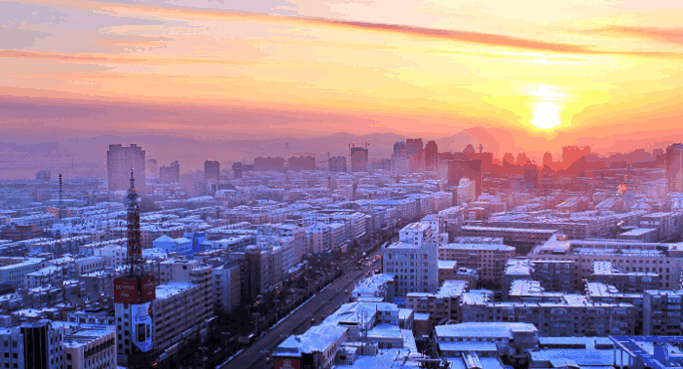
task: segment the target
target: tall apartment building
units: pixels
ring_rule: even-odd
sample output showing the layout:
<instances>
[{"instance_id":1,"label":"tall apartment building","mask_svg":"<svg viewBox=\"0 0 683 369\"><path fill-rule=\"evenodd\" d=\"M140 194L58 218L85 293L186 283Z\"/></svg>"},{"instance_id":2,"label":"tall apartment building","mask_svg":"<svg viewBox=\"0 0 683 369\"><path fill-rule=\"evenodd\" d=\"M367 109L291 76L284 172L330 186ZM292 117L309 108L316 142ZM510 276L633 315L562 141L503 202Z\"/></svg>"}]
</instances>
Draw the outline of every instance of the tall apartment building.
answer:
<instances>
[{"instance_id":1,"label":"tall apartment building","mask_svg":"<svg viewBox=\"0 0 683 369\"><path fill-rule=\"evenodd\" d=\"M220 180L220 163L217 161L210 161L206 160L204 164L204 174L206 182L214 182Z\"/></svg>"},{"instance_id":2,"label":"tall apartment building","mask_svg":"<svg viewBox=\"0 0 683 369\"><path fill-rule=\"evenodd\" d=\"M396 142L394 145L394 151L391 157L391 171L393 176L399 176L406 175L410 172L409 167L408 156L405 142Z\"/></svg>"},{"instance_id":3,"label":"tall apartment building","mask_svg":"<svg viewBox=\"0 0 683 369\"><path fill-rule=\"evenodd\" d=\"M329 158L328 159L328 163L329 171L332 172L344 172L344 174L347 170L346 156L334 156Z\"/></svg>"},{"instance_id":4,"label":"tall apartment building","mask_svg":"<svg viewBox=\"0 0 683 369\"><path fill-rule=\"evenodd\" d=\"M424 171L425 167L424 149L422 139L418 138L415 139L406 139L406 149L409 165L409 169L412 171Z\"/></svg>"},{"instance_id":5,"label":"tall apartment building","mask_svg":"<svg viewBox=\"0 0 683 369\"><path fill-rule=\"evenodd\" d=\"M113 191L126 190L130 188L130 171L133 169L137 187L138 193L146 193L146 188L145 151L140 147L135 144L131 144L130 147L124 147L120 144L111 144L107 153L107 164L108 186L109 191Z\"/></svg>"},{"instance_id":6,"label":"tall apartment building","mask_svg":"<svg viewBox=\"0 0 683 369\"><path fill-rule=\"evenodd\" d=\"M65 367L72 369L89 369L93 368L102 369L117 369L116 346L116 331L114 326L104 325L96 325L88 324L77 328L64 336L64 341Z\"/></svg>"},{"instance_id":7,"label":"tall apartment building","mask_svg":"<svg viewBox=\"0 0 683 369\"><path fill-rule=\"evenodd\" d=\"M436 172L438 169L437 163L438 159L438 147L435 141L427 141L424 152L425 156L425 170L430 171Z\"/></svg>"},{"instance_id":8,"label":"tall apartment building","mask_svg":"<svg viewBox=\"0 0 683 369\"><path fill-rule=\"evenodd\" d=\"M383 264L383 272L397 275L398 289L398 296L404 296L411 292L419 292L436 293L438 285L438 253L433 231L429 224L422 222L408 224L399 233L399 241L391 244L384 249Z\"/></svg>"},{"instance_id":9,"label":"tall apartment building","mask_svg":"<svg viewBox=\"0 0 683 369\"><path fill-rule=\"evenodd\" d=\"M229 313L240 306L241 302L241 293L240 289L241 285L240 274L240 267L239 263L233 261L214 268L215 292L216 303L215 304L217 309L225 313Z\"/></svg>"},{"instance_id":10,"label":"tall apartment building","mask_svg":"<svg viewBox=\"0 0 683 369\"><path fill-rule=\"evenodd\" d=\"M178 343L187 342L188 338L194 337L198 337L199 331L204 327L202 324L202 305L197 303L201 298L200 287L191 283L176 283L175 282L157 286L156 293L156 299L154 303L153 332L155 348L159 352L169 349L173 350L172 346Z\"/></svg>"},{"instance_id":11,"label":"tall apartment building","mask_svg":"<svg viewBox=\"0 0 683 369\"><path fill-rule=\"evenodd\" d=\"M180 174L179 165L178 161L174 161L167 166L161 166L159 169L159 181L166 184L173 183L179 183L180 179Z\"/></svg>"},{"instance_id":12,"label":"tall apartment building","mask_svg":"<svg viewBox=\"0 0 683 369\"><path fill-rule=\"evenodd\" d=\"M683 311L683 290L646 290L643 295L643 335L679 336L683 334L683 319L680 312Z\"/></svg>"},{"instance_id":13,"label":"tall apartment building","mask_svg":"<svg viewBox=\"0 0 683 369\"><path fill-rule=\"evenodd\" d=\"M63 342L65 330L63 326L53 326L52 322L48 320L40 320L35 322L28 322L24 323L20 326L0 329L0 339L4 344L0 349L2 352L0 355L0 367L5 368L38 369L64 369L64 349Z\"/></svg>"},{"instance_id":14,"label":"tall apartment building","mask_svg":"<svg viewBox=\"0 0 683 369\"><path fill-rule=\"evenodd\" d=\"M215 299L215 291L214 272L212 267L207 265L202 264L197 260L180 259L169 259L160 263L160 283L164 284L173 282L178 283L190 283L198 286L198 295L194 303L197 307L198 316L201 320L207 319L213 315Z\"/></svg>"},{"instance_id":15,"label":"tall apartment building","mask_svg":"<svg viewBox=\"0 0 683 369\"><path fill-rule=\"evenodd\" d=\"M683 144L679 143L675 143L666 148L666 174L667 188L669 192L683 192Z\"/></svg>"},{"instance_id":16,"label":"tall apartment building","mask_svg":"<svg viewBox=\"0 0 683 369\"><path fill-rule=\"evenodd\" d=\"M353 147L350 152L351 160L351 168L352 172L366 172L368 169L368 149L361 147Z\"/></svg>"}]
</instances>

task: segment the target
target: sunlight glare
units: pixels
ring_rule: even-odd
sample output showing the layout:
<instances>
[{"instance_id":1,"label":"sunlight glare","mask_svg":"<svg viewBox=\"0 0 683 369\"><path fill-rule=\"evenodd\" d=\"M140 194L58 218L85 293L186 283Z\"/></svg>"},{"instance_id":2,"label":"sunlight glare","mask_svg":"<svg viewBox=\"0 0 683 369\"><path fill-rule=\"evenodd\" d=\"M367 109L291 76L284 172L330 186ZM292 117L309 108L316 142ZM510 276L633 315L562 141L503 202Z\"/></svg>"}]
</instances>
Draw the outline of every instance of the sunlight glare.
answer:
<instances>
[{"instance_id":1,"label":"sunlight glare","mask_svg":"<svg viewBox=\"0 0 683 369\"><path fill-rule=\"evenodd\" d=\"M541 102L537 104L532 122L535 127L546 130L551 129L560 125L561 123L559 117L559 106L553 103L549 102Z\"/></svg>"}]
</instances>

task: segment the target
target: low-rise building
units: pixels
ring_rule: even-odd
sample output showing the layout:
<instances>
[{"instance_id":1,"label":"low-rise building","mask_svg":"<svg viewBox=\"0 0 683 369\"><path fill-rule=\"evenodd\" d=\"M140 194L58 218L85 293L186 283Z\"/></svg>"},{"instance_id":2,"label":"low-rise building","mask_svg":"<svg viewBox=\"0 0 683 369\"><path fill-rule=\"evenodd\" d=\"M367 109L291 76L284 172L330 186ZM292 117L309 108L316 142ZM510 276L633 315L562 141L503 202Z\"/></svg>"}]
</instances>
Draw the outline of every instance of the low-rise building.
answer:
<instances>
[{"instance_id":1,"label":"low-rise building","mask_svg":"<svg viewBox=\"0 0 683 369\"><path fill-rule=\"evenodd\" d=\"M467 268L477 269L481 282L500 285L502 282L506 264L508 259L515 257L515 248L513 247L500 244L484 244L452 243L438 248L439 260L446 260L457 261L458 265Z\"/></svg>"}]
</instances>

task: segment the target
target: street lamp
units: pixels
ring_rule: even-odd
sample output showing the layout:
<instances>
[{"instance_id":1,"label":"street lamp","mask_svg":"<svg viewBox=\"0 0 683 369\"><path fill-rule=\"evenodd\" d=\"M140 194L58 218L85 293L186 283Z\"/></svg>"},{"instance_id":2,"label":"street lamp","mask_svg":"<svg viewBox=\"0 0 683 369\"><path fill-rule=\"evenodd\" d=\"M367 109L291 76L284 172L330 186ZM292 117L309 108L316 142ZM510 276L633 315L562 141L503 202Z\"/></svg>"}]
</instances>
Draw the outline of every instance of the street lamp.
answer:
<instances>
[{"instance_id":1,"label":"street lamp","mask_svg":"<svg viewBox=\"0 0 683 369\"><path fill-rule=\"evenodd\" d=\"M273 302L275 303L276 323L279 321L279 307L280 299L274 299Z\"/></svg>"},{"instance_id":2,"label":"street lamp","mask_svg":"<svg viewBox=\"0 0 683 369\"><path fill-rule=\"evenodd\" d=\"M226 356L228 352L228 345L229 341L228 337L230 334L230 332L221 332L221 336L222 334L225 338L225 344Z\"/></svg>"},{"instance_id":3,"label":"street lamp","mask_svg":"<svg viewBox=\"0 0 683 369\"><path fill-rule=\"evenodd\" d=\"M257 339L258 337L258 319L261 313L255 312L252 314L254 318L254 331L255 331L254 335L254 339Z\"/></svg>"}]
</instances>

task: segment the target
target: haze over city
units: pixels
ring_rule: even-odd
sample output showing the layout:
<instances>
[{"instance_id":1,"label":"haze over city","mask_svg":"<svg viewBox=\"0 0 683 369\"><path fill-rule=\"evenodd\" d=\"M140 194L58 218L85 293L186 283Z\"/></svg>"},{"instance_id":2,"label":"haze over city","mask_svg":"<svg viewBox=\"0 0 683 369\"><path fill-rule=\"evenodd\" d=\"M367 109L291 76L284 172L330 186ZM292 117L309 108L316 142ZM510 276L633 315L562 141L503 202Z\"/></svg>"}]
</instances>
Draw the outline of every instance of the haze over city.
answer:
<instances>
[{"instance_id":1,"label":"haze over city","mask_svg":"<svg viewBox=\"0 0 683 369\"><path fill-rule=\"evenodd\" d=\"M0 369L679 369L683 368L683 6L680 0L516 0L321 0L0 0L0 343Z\"/></svg>"},{"instance_id":2,"label":"haze over city","mask_svg":"<svg viewBox=\"0 0 683 369\"><path fill-rule=\"evenodd\" d=\"M563 145L591 145L596 154L627 151L683 139L679 130L683 101L681 6L674 1L621 2L607 1L574 1L570 3L482 1L476 3L360 1L356 2L280 1L223 2L215 1L31 1L0 2L2 31L0 54L3 66L0 94L5 142L31 143L108 135L124 136L157 135L189 138L204 141L276 138L313 138L346 131L357 135L385 133L433 139L452 136L475 126L491 128L501 152L533 151L539 160L545 150L557 155ZM286 139L271 149L254 154L278 154ZM495 128L506 129L511 135L503 138ZM310 152L317 148L304 146L294 152ZM92 158L95 152L86 152L79 159ZM199 159L190 164L199 169ZM482 138L473 137L475 147Z\"/></svg>"}]
</instances>

